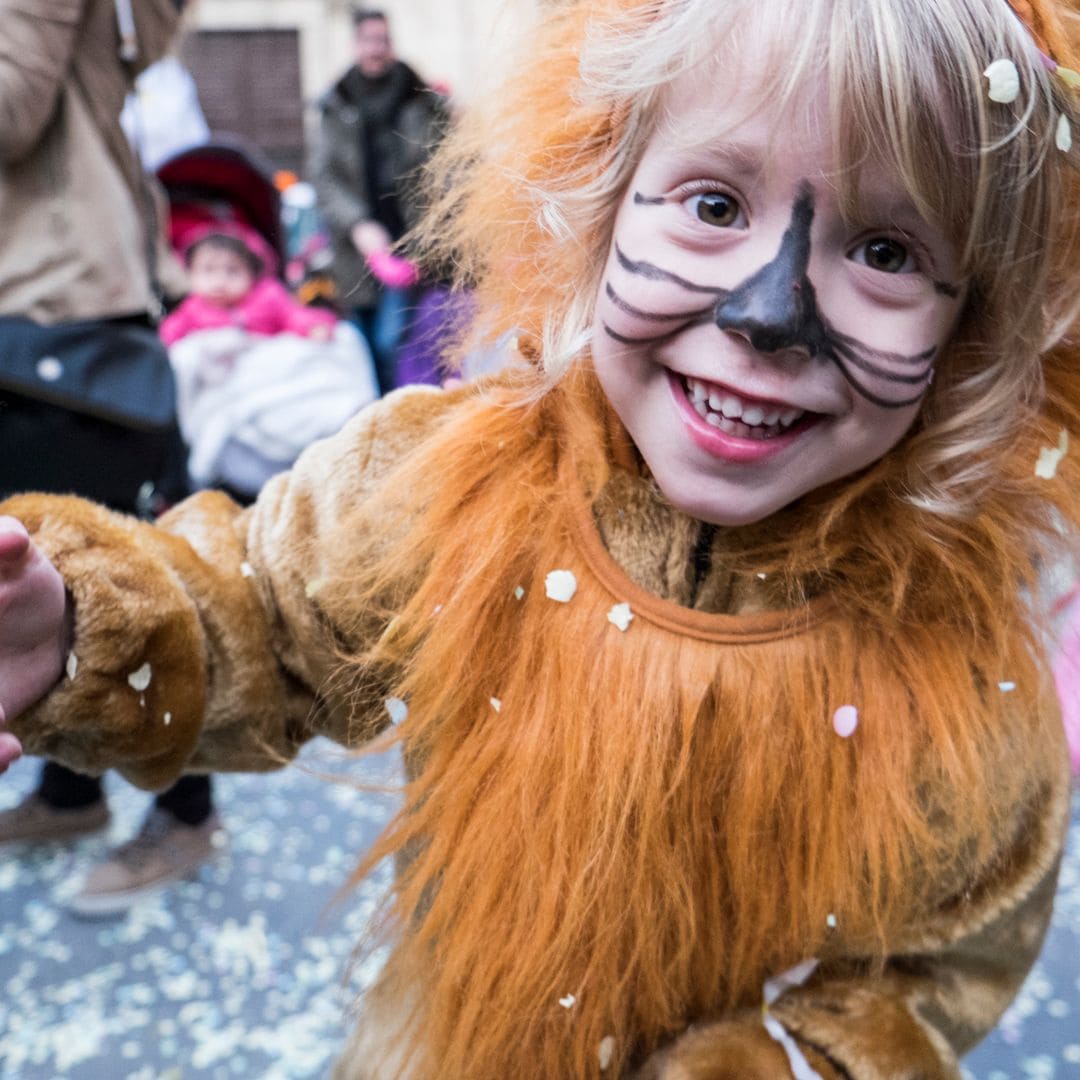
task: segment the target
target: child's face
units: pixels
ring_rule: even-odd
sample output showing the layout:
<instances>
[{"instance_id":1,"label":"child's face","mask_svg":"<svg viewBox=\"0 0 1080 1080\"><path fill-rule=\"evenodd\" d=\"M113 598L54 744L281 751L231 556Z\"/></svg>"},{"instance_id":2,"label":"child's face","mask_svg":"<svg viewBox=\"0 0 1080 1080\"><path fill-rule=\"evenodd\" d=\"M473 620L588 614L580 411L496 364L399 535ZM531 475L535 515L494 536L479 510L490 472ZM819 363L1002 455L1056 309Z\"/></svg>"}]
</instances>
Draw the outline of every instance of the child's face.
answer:
<instances>
[{"instance_id":1,"label":"child's face","mask_svg":"<svg viewBox=\"0 0 1080 1080\"><path fill-rule=\"evenodd\" d=\"M919 218L900 184L880 171L867 170L862 185L866 218L853 224L842 217L832 179L824 88L807 87L812 102L798 120L765 107L751 112L757 98L751 72L740 78L730 66L702 68L682 77L671 91L671 119L650 138L618 213L594 322L593 359L603 388L665 494L675 506L702 520L731 526L761 520L802 495L873 463L895 445L914 423L939 354L958 318L965 292L951 245ZM728 134L704 141L700 133L720 130Z\"/></svg>"},{"instance_id":2,"label":"child's face","mask_svg":"<svg viewBox=\"0 0 1080 1080\"><path fill-rule=\"evenodd\" d=\"M232 307L243 299L254 285L254 275L248 262L238 253L223 248L207 245L203 245L196 248L191 257L188 269L190 286L193 293L203 297L222 307Z\"/></svg>"}]
</instances>

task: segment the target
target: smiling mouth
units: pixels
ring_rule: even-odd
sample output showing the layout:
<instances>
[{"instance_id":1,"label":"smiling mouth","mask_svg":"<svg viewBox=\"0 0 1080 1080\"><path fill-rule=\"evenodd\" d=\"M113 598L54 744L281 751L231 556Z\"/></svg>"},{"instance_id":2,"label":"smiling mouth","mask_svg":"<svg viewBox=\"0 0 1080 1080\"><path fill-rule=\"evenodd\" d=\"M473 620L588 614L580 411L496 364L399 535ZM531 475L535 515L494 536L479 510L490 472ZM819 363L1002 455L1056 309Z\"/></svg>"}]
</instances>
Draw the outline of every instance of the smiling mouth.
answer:
<instances>
[{"instance_id":1,"label":"smiling mouth","mask_svg":"<svg viewBox=\"0 0 1080 1080\"><path fill-rule=\"evenodd\" d=\"M802 409L750 398L737 394L729 388L686 376L678 376L689 403L694 410L708 425L735 437L754 440L768 440L791 432L806 425L814 415Z\"/></svg>"}]
</instances>

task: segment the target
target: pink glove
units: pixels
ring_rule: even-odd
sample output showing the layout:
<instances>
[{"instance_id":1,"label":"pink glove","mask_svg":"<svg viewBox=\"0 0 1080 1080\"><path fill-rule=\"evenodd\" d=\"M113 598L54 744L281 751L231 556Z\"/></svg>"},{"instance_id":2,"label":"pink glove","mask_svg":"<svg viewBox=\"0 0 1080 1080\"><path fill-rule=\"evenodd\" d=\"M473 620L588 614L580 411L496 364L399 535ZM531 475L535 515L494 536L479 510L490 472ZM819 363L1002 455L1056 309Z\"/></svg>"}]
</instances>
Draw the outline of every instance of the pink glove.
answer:
<instances>
[{"instance_id":1,"label":"pink glove","mask_svg":"<svg viewBox=\"0 0 1080 1080\"><path fill-rule=\"evenodd\" d=\"M64 583L58 572L30 539L21 523L10 517L0 517L0 772L21 755L21 748L17 739L5 729L5 722L15 717L43 696L61 677L67 647L68 621Z\"/></svg>"},{"instance_id":2,"label":"pink glove","mask_svg":"<svg viewBox=\"0 0 1080 1080\"><path fill-rule=\"evenodd\" d=\"M386 250L376 250L367 255L365 260L373 275L384 285L391 288L403 288L416 284L420 277L418 267L412 261L396 256Z\"/></svg>"}]
</instances>

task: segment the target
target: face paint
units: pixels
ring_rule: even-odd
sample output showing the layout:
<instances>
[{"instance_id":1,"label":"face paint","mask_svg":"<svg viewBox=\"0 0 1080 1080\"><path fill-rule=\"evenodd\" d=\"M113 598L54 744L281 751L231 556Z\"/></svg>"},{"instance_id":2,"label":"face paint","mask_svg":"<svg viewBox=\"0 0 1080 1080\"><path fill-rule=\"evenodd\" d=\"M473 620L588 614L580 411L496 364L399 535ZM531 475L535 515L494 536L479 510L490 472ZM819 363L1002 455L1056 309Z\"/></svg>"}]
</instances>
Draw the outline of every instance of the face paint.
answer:
<instances>
[{"instance_id":1,"label":"face paint","mask_svg":"<svg viewBox=\"0 0 1080 1080\"><path fill-rule=\"evenodd\" d=\"M793 110L772 110L760 95L759 76L727 57L681 76L665 96L665 122L648 138L616 216L606 269L597 294L591 360L603 390L659 487L674 506L703 521L727 526L760 520L808 492L868 466L894 447L914 424L937 359L960 313L959 261L948 239L921 218L895 174L869 163L859 172L859 221L853 223L837 191L827 82L824 75Z\"/></svg>"},{"instance_id":2,"label":"face paint","mask_svg":"<svg viewBox=\"0 0 1080 1080\"><path fill-rule=\"evenodd\" d=\"M679 324L657 336L635 337L623 335L604 324L605 332L622 344L658 343L709 317L720 330L738 333L747 339L756 351L767 354L800 349L810 360L821 356L835 363L855 390L882 408L904 408L920 400L931 383L936 346L910 356L873 348L833 328L819 311L814 287L808 276L814 208L813 190L804 180L792 208L791 217L776 256L734 289L728 290L696 283L647 262L630 259L615 242L617 264L628 273L675 285L689 292L715 296L715 306L667 314L645 311L623 300L608 279L604 288L615 307L644 322L673 322ZM649 197L635 192L634 203L641 206L663 206L668 200L664 197ZM937 291L943 283L934 282Z\"/></svg>"}]
</instances>

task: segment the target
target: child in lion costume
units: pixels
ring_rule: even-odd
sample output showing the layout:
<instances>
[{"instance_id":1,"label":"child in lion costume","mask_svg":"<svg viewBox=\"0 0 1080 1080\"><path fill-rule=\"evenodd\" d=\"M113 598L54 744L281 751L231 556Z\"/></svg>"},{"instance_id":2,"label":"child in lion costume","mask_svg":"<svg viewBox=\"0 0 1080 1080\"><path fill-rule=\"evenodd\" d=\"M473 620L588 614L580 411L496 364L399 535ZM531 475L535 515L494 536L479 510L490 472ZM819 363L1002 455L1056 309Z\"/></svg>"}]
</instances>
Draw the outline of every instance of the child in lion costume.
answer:
<instances>
[{"instance_id":1,"label":"child in lion costume","mask_svg":"<svg viewBox=\"0 0 1080 1080\"><path fill-rule=\"evenodd\" d=\"M477 338L516 336L518 356L503 374L455 390L407 389L383 399L270 483L247 511L215 492L195 495L151 527L75 499L27 494L0 506L0 701L6 714L5 763L23 746L91 772L113 767L144 788L163 788L184 771L272 769L319 733L347 745L400 743L409 772L403 806L358 872L395 855L398 880L377 928L394 946L338 1068L340 1078L761 1078L958 1078L958 1058L996 1022L1037 954L1047 923L1068 814L1068 771L1038 580L1077 525L1080 354L1074 334L1080 291L1074 9L1051 0L596 0L552 5L497 93L487 95L438 159L425 238L436 259L453 259L478 300Z\"/></svg>"}]
</instances>

